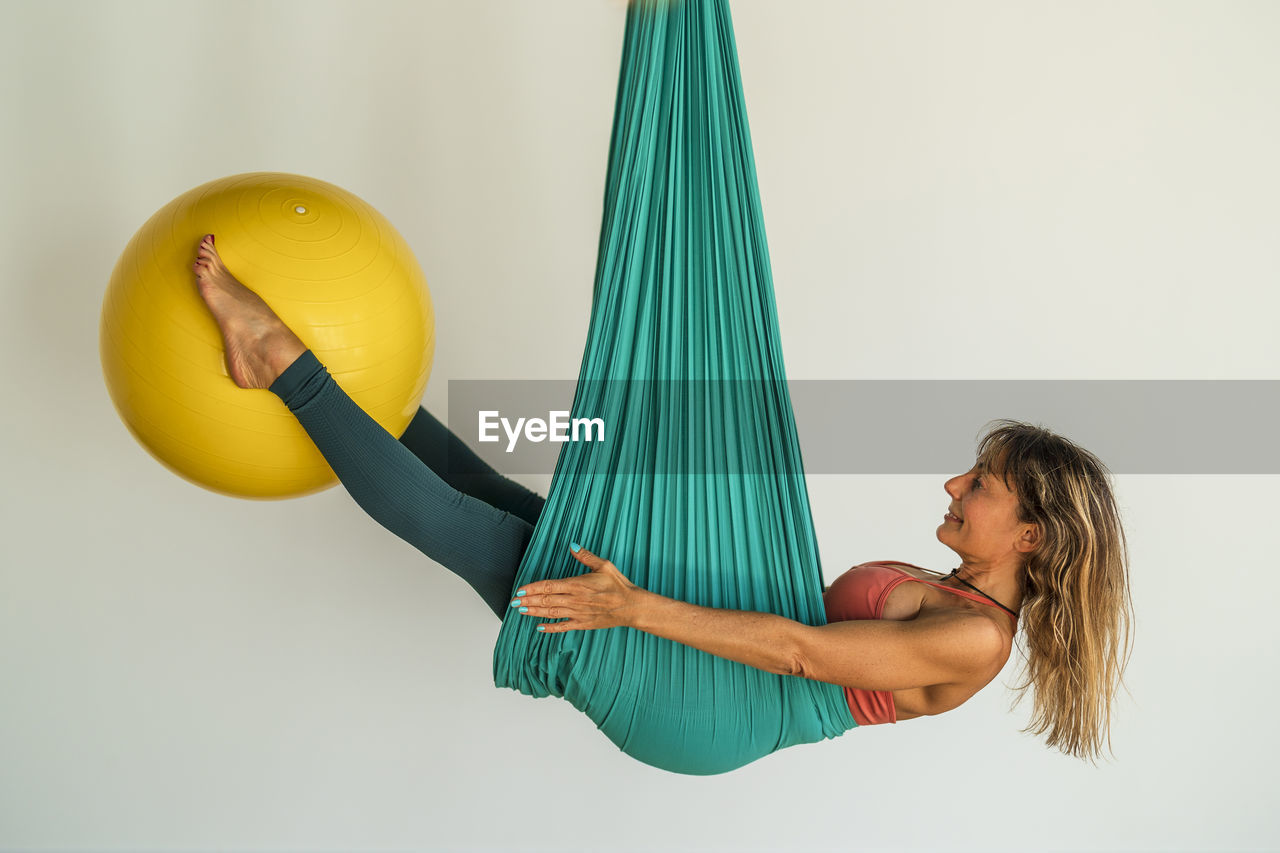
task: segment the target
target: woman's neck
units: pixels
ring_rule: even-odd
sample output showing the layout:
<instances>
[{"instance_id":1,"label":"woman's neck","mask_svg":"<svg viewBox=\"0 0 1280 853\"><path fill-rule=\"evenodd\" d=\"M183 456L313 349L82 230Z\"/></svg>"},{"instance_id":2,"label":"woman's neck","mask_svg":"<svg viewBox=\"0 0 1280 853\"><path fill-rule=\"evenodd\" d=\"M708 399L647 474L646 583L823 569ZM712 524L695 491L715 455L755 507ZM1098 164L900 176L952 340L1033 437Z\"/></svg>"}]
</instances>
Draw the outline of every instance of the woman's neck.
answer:
<instances>
[{"instance_id":1,"label":"woman's neck","mask_svg":"<svg viewBox=\"0 0 1280 853\"><path fill-rule=\"evenodd\" d=\"M1020 610L1023 594L1023 574L1025 570L1022 563L992 566L963 562L944 581L949 585L953 585L958 588L976 590L1016 614Z\"/></svg>"}]
</instances>

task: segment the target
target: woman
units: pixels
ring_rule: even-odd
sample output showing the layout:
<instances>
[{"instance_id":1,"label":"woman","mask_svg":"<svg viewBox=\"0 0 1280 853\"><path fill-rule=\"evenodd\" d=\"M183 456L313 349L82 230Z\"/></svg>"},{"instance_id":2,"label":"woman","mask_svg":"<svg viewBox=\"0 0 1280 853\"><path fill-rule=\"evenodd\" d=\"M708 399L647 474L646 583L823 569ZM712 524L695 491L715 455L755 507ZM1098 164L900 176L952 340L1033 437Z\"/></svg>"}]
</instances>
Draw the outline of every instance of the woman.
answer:
<instances>
[{"instance_id":1,"label":"woman","mask_svg":"<svg viewBox=\"0 0 1280 853\"><path fill-rule=\"evenodd\" d=\"M242 388L269 388L289 406L357 502L382 524L467 580L501 618L510 606L525 616L561 620L538 626L548 633L627 626L764 670L843 686L858 724L889 723L955 709L996 677L1008 659L1019 624L1024 634L1027 672L1020 690L1035 688L1031 730L1066 753L1091 759L1100 754L1109 729L1110 706L1127 658L1130 611L1124 537L1105 467L1091 454L1040 428L1005 421L982 440L974 469L945 483L950 502L936 537L959 555L962 564L944 578L907 564L871 563L849 569L824 594L829 625L811 626L770 614L707 608L658 596L635 586L609 561L575 545L570 550L590 572L576 578L531 583L512 594L512 581L542 504L539 498L488 469L423 410L398 443L350 401L306 347L261 300L227 271L208 234L198 247L194 268L200 292L222 331L230 376Z\"/></svg>"}]
</instances>

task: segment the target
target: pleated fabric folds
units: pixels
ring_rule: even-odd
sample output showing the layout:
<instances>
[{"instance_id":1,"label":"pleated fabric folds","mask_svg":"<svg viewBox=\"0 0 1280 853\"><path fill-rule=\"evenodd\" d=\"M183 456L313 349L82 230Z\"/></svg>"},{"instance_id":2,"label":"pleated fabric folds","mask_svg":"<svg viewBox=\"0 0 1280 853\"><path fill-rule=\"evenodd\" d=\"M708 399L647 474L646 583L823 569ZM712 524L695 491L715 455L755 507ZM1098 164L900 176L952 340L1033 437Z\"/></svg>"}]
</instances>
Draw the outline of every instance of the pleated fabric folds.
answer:
<instances>
[{"instance_id":1,"label":"pleated fabric folds","mask_svg":"<svg viewBox=\"0 0 1280 853\"><path fill-rule=\"evenodd\" d=\"M635 0L629 5L611 145L592 311L571 417L601 418L611 438L605 446L573 441L563 446L543 511L518 574L518 584L582 573L567 547L573 540L610 560L635 583L659 594L710 607L772 612L812 625L823 624L822 576L780 343L769 258L728 0ZM855 725L840 687L794 677L774 675L628 628L541 635L534 620L512 614L501 628L494 655L495 683L536 697L560 695L586 714L622 751L648 764L679 773L708 774L730 771L783 747L837 736Z\"/></svg>"}]
</instances>

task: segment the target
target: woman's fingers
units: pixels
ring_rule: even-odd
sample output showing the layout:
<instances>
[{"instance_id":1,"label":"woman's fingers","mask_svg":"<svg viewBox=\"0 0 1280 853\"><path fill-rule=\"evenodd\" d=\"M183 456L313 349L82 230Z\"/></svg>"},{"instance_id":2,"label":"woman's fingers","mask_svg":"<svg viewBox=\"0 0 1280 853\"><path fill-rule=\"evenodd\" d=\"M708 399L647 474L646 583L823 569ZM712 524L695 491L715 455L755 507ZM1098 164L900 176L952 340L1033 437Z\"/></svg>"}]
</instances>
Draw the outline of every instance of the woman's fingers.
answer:
<instances>
[{"instance_id":1,"label":"woman's fingers","mask_svg":"<svg viewBox=\"0 0 1280 853\"><path fill-rule=\"evenodd\" d=\"M572 602L564 601L550 601L528 602L518 599L511 605L522 615L544 618L570 618L578 614L578 610L574 608Z\"/></svg>"},{"instance_id":2,"label":"woman's fingers","mask_svg":"<svg viewBox=\"0 0 1280 853\"><path fill-rule=\"evenodd\" d=\"M588 627L569 621L562 622L546 623L537 625L537 631L547 634L562 633L577 630L582 630Z\"/></svg>"},{"instance_id":3,"label":"woman's fingers","mask_svg":"<svg viewBox=\"0 0 1280 853\"><path fill-rule=\"evenodd\" d=\"M545 586L538 584L531 584L521 589L512 601L512 606L544 606L551 603L568 604L586 601L606 590L588 582L590 575L580 579L552 582L555 586Z\"/></svg>"},{"instance_id":4,"label":"woman's fingers","mask_svg":"<svg viewBox=\"0 0 1280 853\"><path fill-rule=\"evenodd\" d=\"M517 597L539 594L552 594L571 593L576 590L576 585L588 580L593 576L589 574L561 580L547 580L532 582L521 587L516 593ZM577 551L570 551L576 559L595 573L601 572L618 574L618 570L613 564L584 548L579 547Z\"/></svg>"},{"instance_id":5,"label":"woman's fingers","mask_svg":"<svg viewBox=\"0 0 1280 853\"><path fill-rule=\"evenodd\" d=\"M542 619L569 620L570 629L583 628L611 627L615 622L608 617L616 605L606 597L598 596L559 595L529 595L513 599L511 605L520 615Z\"/></svg>"},{"instance_id":6,"label":"woman's fingers","mask_svg":"<svg viewBox=\"0 0 1280 853\"><path fill-rule=\"evenodd\" d=\"M547 633L560 633L573 630L583 630L609 626L602 623L598 614L575 607L572 597L560 596L538 596L530 602L527 597L514 599L512 605L522 615L541 619L564 620L539 625L537 630Z\"/></svg>"},{"instance_id":7,"label":"woman's fingers","mask_svg":"<svg viewBox=\"0 0 1280 853\"><path fill-rule=\"evenodd\" d=\"M527 597L536 595L564 593L571 582L577 579L551 580L539 581L524 585L516 593L516 597Z\"/></svg>"},{"instance_id":8,"label":"woman's fingers","mask_svg":"<svg viewBox=\"0 0 1280 853\"><path fill-rule=\"evenodd\" d=\"M538 630L547 633L614 627L623 623L619 615L624 608L627 591L636 589L611 563L583 547L570 547L571 555L591 571L578 576L559 580L537 581L520 587L509 605L521 615L562 621L538 625Z\"/></svg>"},{"instance_id":9,"label":"woman's fingers","mask_svg":"<svg viewBox=\"0 0 1280 853\"><path fill-rule=\"evenodd\" d=\"M619 603L606 591L581 590L575 593L543 594L526 595L512 599L510 606L525 615L546 616L552 618L566 618L572 615L606 611L615 608Z\"/></svg>"},{"instance_id":10,"label":"woman's fingers","mask_svg":"<svg viewBox=\"0 0 1280 853\"><path fill-rule=\"evenodd\" d=\"M594 572L613 573L618 573L617 568L609 561L584 548L579 548L577 552L571 550L571 552L576 559Z\"/></svg>"}]
</instances>

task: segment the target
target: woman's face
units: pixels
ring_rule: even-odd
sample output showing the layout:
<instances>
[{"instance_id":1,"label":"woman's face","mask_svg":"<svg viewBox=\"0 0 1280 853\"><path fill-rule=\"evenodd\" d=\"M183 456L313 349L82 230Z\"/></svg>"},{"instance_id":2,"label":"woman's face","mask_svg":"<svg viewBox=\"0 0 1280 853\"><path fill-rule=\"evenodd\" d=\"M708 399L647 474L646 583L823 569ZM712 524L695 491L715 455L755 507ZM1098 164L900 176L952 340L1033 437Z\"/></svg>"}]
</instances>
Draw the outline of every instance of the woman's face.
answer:
<instances>
[{"instance_id":1,"label":"woman's face","mask_svg":"<svg viewBox=\"0 0 1280 853\"><path fill-rule=\"evenodd\" d=\"M970 471L946 481L944 488L952 500L943 522L937 529L937 539L959 555L967 565L992 565L1010 561L1021 564L1038 540L1038 526L1019 522L1017 515L1017 497L1005 484L1002 478L976 464Z\"/></svg>"}]
</instances>

